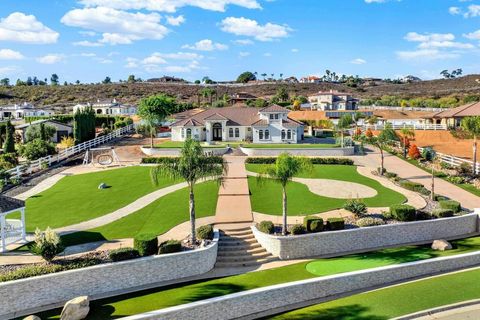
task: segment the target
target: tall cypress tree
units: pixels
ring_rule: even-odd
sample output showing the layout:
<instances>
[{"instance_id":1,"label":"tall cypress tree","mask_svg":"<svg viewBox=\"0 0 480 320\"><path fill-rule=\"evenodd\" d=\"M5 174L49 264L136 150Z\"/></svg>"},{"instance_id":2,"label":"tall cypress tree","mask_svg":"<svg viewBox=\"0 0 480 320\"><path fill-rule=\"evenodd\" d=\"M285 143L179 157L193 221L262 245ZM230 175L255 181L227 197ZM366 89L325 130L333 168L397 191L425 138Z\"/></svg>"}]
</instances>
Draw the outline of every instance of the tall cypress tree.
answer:
<instances>
[{"instance_id":1,"label":"tall cypress tree","mask_svg":"<svg viewBox=\"0 0 480 320\"><path fill-rule=\"evenodd\" d=\"M91 107L87 107L77 111L74 115L74 136L76 144L84 142L95 138L95 112Z\"/></svg>"},{"instance_id":2,"label":"tall cypress tree","mask_svg":"<svg viewBox=\"0 0 480 320\"><path fill-rule=\"evenodd\" d=\"M6 133L5 140L3 147L4 153L15 153L14 133L14 128L9 120L7 123L6 129Z\"/></svg>"}]
</instances>

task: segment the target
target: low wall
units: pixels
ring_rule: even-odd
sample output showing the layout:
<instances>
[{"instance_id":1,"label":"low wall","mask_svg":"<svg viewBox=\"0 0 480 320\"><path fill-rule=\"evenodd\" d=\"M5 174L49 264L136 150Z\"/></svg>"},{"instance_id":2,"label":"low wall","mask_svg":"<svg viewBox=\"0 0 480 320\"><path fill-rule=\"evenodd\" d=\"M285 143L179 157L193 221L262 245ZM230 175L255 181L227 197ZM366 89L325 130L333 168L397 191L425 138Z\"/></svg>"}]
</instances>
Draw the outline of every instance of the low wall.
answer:
<instances>
[{"instance_id":1,"label":"low wall","mask_svg":"<svg viewBox=\"0 0 480 320\"><path fill-rule=\"evenodd\" d=\"M253 232L257 240L267 251L281 259L291 259L330 255L341 255L349 252L373 250L377 248L402 245L412 243L426 243L438 239L453 239L478 232L478 214L474 213L455 217L377 226L328 232L324 232L287 237L270 235L259 231L256 227L252 226Z\"/></svg>"},{"instance_id":2,"label":"low wall","mask_svg":"<svg viewBox=\"0 0 480 320\"><path fill-rule=\"evenodd\" d=\"M141 147L141 151L145 154L149 156L179 156L180 154L181 149L179 148L155 148ZM207 153L220 156L225 154L230 149L228 148L213 148L203 147L204 152Z\"/></svg>"},{"instance_id":3,"label":"low wall","mask_svg":"<svg viewBox=\"0 0 480 320\"><path fill-rule=\"evenodd\" d=\"M193 314L197 320L226 319L235 319L239 318L252 319L311 305L364 291L412 279L461 269L480 265L480 252L432 259L427 260L365 270L293 282L251 290L173 307L124 318L124 320L155 319L189 319Z\"/></svg>"},{"instance_id":4,"label":"low wall","mask_svg":"<svg viewBox=\"0 0 480 320\"><path fill-rule=\"evenodd\" d=\"M336 148L306 148L302 149L294 148L270 148L266 149L260 148L250 148L240 147L241 151L245 154L249 156L277 156L284 152L288 152L289 154L301 156L349 156L354 155L354 147Z\"/></svg>"},{"instance_id":5,"label":"low wall","mask_svg":"<svg viewBox=\"0 0 480 320\"><path fill-rule=\"evenodd\" d=\"M218 245L218 231L216 231L214 240L208 247L184 252L153 256L126 261L106 264L18 280L0 283L0 319L11 318L28 314L33 310L46 309L56 305L60 305L75 297L86 295L95 298L115 295L122 291L158 283L195 276L208 272L213 268L216 261Z\"/></svg>"}]
</instances>

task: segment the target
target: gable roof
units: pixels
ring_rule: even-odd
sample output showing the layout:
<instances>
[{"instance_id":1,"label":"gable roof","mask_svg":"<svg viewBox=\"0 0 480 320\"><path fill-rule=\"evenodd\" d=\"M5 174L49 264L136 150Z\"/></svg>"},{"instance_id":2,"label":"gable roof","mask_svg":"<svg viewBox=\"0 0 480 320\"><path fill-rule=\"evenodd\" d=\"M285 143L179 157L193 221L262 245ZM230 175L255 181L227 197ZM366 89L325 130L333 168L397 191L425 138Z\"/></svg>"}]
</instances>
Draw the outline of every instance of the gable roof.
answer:
<instances>
[{"instance_id":1,"label":"gable roof","mask_svg":"<svg viewBox=\"0 0 480 320\"><path fill-rule=\"evenodd\" d=\"M0 214L5 213L25 207L25 202L21 200L1 195L0 196Z\"/></svg>"},{"instance_id":2,"label":"gable roof","mask_svg":"<svg viewBox=\"0 0 480 320\"><path fill-rule=\"evenodd\" d=\"M202 112L192 115L190 118L178 121L172 124L172 127L181 126L185 126L188 121L196 121L200 127L204 125L206 120L228 120L227 125L249 126L258 121L259 119L259 108L240 106L232 106L234 107L214 108L208 109Z\"/></svg>"},{"instance_id":3,"label":"gable roof","mask_svg":"<svg viewBox=\"0 0 480 320\"><path fill-rule=\"evenodd\" d=\"M269 106L261 109L260 110L259 112L279 112L288 113L289 111L289 110L276 104L273 104Z\"/></svg>"},{"instance_id":4,"label":"gable roof","mask_svg":"<svg viewBox=\"0 0 480 320\"><path fill-rule=\"evenodd\" d=\"M43 123L51 123L59 125L73 128L73 126L71 125L60 122L53 119L39 119L41 120L32 121L32 122L19 125L17 125L16 124L15 129L23 129L28 127L32 125L35 125Z\"/></svg>"},{"instance_id":5,"label":"gable roof","mask_svg":"<svg viewBox=\"0 0 480 320\"><path fill-rule=\"evenodd\" d=\"M222 121L227 120L229 119L224 116L218 113L216 113L206 118L203 119L206 120L217 120Z\"/></svg>"},{"instance_id":6,"label":"gable roof","mask_svg":"<svg viewBox=\"0 0 480 320\"><path fill-rule=\"evenodd\" d=\"M474 102L469 104L468 104L451 109L439 112L433 115L432 118L448 118L461 117L476 116L480 116L480 102Z\"/></svg>"}]
</instances>

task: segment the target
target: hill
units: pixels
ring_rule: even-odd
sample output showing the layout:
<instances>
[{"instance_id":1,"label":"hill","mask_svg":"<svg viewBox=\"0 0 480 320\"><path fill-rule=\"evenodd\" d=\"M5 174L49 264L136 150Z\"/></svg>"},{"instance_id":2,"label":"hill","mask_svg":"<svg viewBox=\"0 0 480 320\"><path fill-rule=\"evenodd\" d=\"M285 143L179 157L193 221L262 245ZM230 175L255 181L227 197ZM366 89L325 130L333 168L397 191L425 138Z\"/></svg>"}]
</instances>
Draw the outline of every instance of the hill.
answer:
<instances>
[{"instance_id":1,"label":"hill","mask_svg":"<svg viewBox=\"0 0 480 320\"><path fill-rule=\"evenodd\" d=\"M202 85L175 83L143 82L142 83L131 83L55 86L28 86L0 87L0 105L14 103L31 102L40 107L44 106L53 107L60 111L68 111L75 103L93 102L99 99L116 99L124 103L137 104L142 97L163 92L177 97L182 102L196 102L199 98L199 93L203 87ZM291 95L308 95L319 91L332 89L349 92L355 96L363 99L370 98L376 98L386 95L397 96L403 98L439 98L449 96L461 97L467 95L480 95L480 75L471 75L455 79L423 81L414 83L396 84L362 85L356 88L352 88L342 84L327 83L313 84L260 83L256 84L209 85L216 90L218 97L239 92L246 92L259 97L272 97L280 86L285 86Z\"/></svg>"}]
</instances>

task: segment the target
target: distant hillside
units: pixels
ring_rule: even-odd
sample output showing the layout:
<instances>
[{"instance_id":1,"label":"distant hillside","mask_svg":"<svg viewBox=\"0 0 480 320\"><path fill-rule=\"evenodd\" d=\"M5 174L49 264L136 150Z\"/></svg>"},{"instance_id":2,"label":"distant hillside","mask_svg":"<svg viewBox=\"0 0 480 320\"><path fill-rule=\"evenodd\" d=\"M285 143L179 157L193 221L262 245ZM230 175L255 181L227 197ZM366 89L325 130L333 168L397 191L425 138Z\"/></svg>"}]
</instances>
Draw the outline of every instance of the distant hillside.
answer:
<instances>
[{"instance_id":1,"label":"distant hillside","mask_svg":"<svg viewBox=\"0 0 480 320\"><path fill-rule=\"evenodd\" d=\"M197 102L198 92L202 89L201 85L144 82L146 83L134 83L83 85L60 86L0 87L0 105L11 103L31 102L38 106L49 106L54 107L60 111L70 109L75 103L86 102L92 102L98 99L116 99L121 102L135 104L142 98L150 95L163 92L175 96L180 100L186 102ZM383 84L375 86L369 86L363 85L357 88L353 88L340 84L325 83L317 84L301 84L265 83L241 85L211 85L216 91L218 96L240 92L246 92L259 97L268 97L274 95L278 87L285 86L291 95L308 95L318 91L331 89L349 92L360 98L373 98L385 95L393 95L408 98L422 97L427 98L437 98L454 95L460 97L469 94L480 95L480 75L470 75L458 79L425 81L405 84Z\"/></svg>"}]
</instances>

